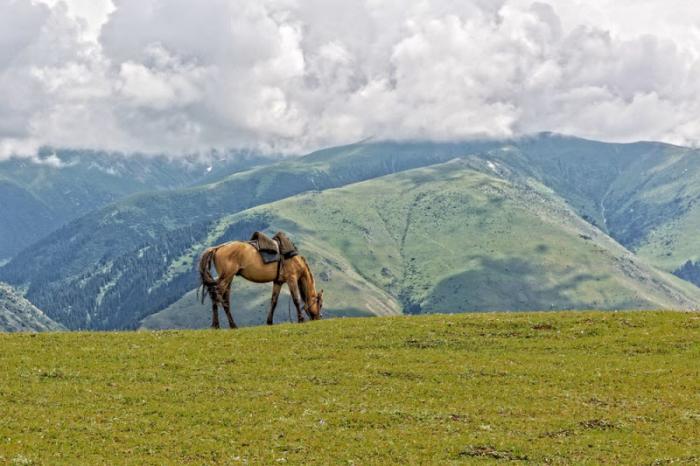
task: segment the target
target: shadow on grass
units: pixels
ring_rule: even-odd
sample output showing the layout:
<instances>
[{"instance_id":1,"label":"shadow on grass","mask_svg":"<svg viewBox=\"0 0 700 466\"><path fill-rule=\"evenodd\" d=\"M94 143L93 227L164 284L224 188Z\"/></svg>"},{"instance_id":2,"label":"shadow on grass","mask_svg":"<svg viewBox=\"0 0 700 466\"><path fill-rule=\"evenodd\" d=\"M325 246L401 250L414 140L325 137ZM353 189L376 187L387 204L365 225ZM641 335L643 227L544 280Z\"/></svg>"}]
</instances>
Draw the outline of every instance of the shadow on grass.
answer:
<instances>
[{"instance_id":1,"label":"shadow on grass","mask_svg":"<svg viewBox=\"0 0 700 466\"><path fill-rule=\"evenodd\" d=\"M608 276L604 274L579 273L569 277L561 277L554 286L546 283L553 272L544 270L536 264L519 258L496 259L485 256L475 256L469 260L479 260L480 267L451 276L438 283L422 305L422 312L432 312L449 313L453 312L507 310L519 311L553 309L575 309L592 306L591 302L571 297L576 289L586 282L604 280Z\"/></svg>"}]
</instances>

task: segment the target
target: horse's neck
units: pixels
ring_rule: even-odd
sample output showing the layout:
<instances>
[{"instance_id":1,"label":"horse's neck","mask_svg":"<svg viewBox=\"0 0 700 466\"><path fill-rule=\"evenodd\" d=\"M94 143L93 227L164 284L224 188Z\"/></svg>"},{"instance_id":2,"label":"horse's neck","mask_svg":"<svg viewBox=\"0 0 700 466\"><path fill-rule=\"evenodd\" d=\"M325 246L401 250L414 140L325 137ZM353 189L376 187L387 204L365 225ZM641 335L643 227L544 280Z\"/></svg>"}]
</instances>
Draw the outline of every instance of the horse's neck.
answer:
<instances>
[{"instance_id":1,"label":"horse's neck","mask_svg":"<svg viewBox=\"0 0 700 466\"><path fill-rule=\"evenodd\" d=\"M309 269L305 268L301 275L301 278L304 282L304 286L307 296L304 297L304 300L308 302L311 299L315 298L317 294L315 287L314 280Z\"/></svg>"}]
</instances>

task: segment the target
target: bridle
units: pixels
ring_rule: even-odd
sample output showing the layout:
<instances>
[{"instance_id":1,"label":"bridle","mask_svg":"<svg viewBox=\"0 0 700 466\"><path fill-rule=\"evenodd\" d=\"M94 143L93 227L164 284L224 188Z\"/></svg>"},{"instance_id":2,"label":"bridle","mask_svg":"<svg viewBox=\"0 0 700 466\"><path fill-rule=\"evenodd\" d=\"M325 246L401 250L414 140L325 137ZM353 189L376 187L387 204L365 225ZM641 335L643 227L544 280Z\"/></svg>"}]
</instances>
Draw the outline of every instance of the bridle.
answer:
<instances>
[{"instance_id":1,"label":"bridle","mask_svg":"<svg viewBox=\"0 0 700 466\"><path fill-rule=\"evenodd\" d=\"M313 299L311 302L307 303L305 302L304 306L304 310L307 314L311 314L310 310L311 304L315 302L318 306L319 308L319 318L323 318L322 303L322 298L318 293Z\"/></svg>"}]
</instances>

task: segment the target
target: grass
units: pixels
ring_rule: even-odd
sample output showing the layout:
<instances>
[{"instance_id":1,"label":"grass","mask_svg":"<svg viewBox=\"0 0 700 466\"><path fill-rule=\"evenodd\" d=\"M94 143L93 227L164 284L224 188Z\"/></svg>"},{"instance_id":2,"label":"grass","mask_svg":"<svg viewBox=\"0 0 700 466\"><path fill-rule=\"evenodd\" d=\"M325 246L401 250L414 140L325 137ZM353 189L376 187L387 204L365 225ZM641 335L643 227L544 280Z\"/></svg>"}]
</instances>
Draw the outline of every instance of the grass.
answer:
<instances>
[{"instance_id":1,"label":"grass","mask_svg":"<svg viewBox=\"0 0 700 466\"><path fill-rule=\"evenodd\" d=\"M655 464L700 462L700 316L692 313L648 312L584 313L510 313L364 319L338 319L309 324L251 328L235 331L168 331L164 332L11 334L0 335L0 464L269 464L286 463L337 464L413 464L488 463L496 461L566 464Z\"/></svg>"}]
</instances>

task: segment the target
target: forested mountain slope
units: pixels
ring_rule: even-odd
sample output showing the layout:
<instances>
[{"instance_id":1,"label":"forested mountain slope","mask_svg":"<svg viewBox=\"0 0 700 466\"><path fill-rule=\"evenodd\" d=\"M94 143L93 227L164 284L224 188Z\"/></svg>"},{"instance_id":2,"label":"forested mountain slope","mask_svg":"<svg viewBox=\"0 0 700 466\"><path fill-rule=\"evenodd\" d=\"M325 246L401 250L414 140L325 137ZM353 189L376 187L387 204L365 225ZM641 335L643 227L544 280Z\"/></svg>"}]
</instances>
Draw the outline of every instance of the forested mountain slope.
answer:
<instances>
[{"instance_id":1,"label":"forested mountain slope","mask_svg":"<svg viewBox=\"0 0 700 466\"><path fill-rule=\"evenodd\" d=\"M249 154L212 155L200 158L169 158L162 156L127 155L101 152L60 150L55 152L43 152L37 160L14 158L0 162L0 254L0 262L7 259L66 223L91 211L139 192L166 190L188 186L193 184L210 182L230 173L268 162L272 159Z\"/></svg>"}]
</instances>

